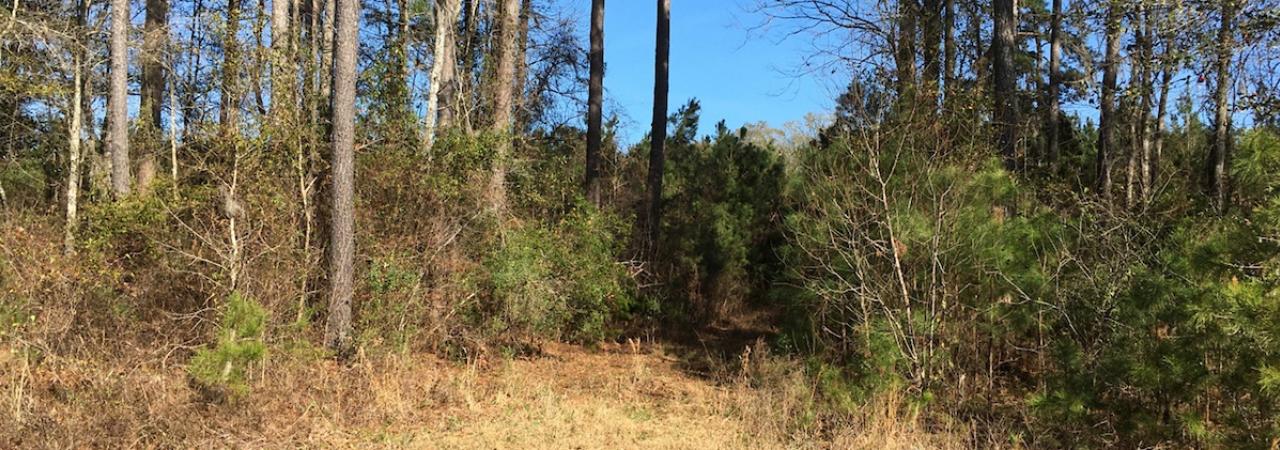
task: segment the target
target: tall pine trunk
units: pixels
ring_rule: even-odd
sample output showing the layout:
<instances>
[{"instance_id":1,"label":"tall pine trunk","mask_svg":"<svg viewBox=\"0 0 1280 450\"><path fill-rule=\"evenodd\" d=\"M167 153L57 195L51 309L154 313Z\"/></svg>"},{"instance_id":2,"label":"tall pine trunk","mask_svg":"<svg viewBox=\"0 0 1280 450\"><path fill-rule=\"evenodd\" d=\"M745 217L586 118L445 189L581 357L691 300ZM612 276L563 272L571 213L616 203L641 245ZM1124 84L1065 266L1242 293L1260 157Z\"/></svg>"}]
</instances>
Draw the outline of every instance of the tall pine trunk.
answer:
<instances>
[{"instance_id":1,"label":"tall pine trunk","mask_svg":"<svg viewBox=\"0 0 1280 450\"><path fill-rule=\"evenodd\" d=\"M1046 146L1045 155L1048 161L1051 173L1057 174L1059 154L1059 134L1060 97L1059 87L1060 83L1061 29L1062 0L1052 0L1050 39L1050 53L1049 57L1047 97Z\"/></svg>"},{"instance_id":2,"label":"tall pine trunk","mask_svg":"<svg viewBox=\"0 0 1280 450\"><path fill-rule=\"evenodd\" d=\"M600 207L599 167L602 148L602 112L604 65L604 24L605 0L592 0L589 61L590 75L588 98L587 140L584 182L587 200Z\"/></svg>"},{"instance_id":3,"label":"tall pine trunk","mask_svg":"<svg viewBox=\"0 0 1280 450\"><path fill-rule=\"evenodd\" d=\"M224 138L234 138L238 136L239 112L241 96L240 83L240 75L242 64L238 36L240 25L242 0L228 0L228 6L224 37L222 45L224 54L223 58L220 101L220 113L219 118L220 130Z\"/></svg>"},{"instance_id":4,"label":"tall pine trunk","mask_svg":"<svg viewBox=\"0 0 1280 450\"><path fill-rule=\"evenodd\" d=\"M1017 165L1016 154L1018 120L1018 105L1016 91L1016 77L1013 64L1013 54L1016 44L1016 21L1015 0L993 0L995 26L993 40L993 70L997 108L996 115L999 130L998 147L1007 169L1015 170Z\"/></svg>"},{"instance_id":5,"label":"tall pine trunk","mask_svg":"<svg viewBox=\"0 0 1280 450\"><path fill-rule=\"evenodd\" d=\"M144 26L143 49L141 57L142 70L141 97L141 132L142 138L135 184L139 192L146 193L155 179L157 156L163 141L161 126L166 77L164 59L167 37L167 25L169 4L168 0L145 0L146 9Z\"/></svg>"},{"instance_id":6,"label":"tall pine trunk","mask_svg":"<svg viewBox=\"0 0 1280 450\"><path fill-rule=\"evenodd\" d=\"M650 156L647 180L648 197L647 201L646 226L648 244L651 254L656 256L660 234L667 125L670 37L670 0L657 0L657 21L656 30L653 108L650 139Z\"/></svg>"},{"instance_id":7,"label":"tall pine trunk","mask_svg":"<svg viewBox=\"0 0 1280 450\"><path fill-rule=\"evenodd\" d=\"M1232 83L1230 65L1233 57L1234 35L1232 25L1236 8L1234 0L1221 0L1220 25L1216 42L1216 60L1215 65L1217 80L1214 94L1215 114L1214 143L1210 153L1210 179L1214 205L1221 214L1229 207L1229 170L1231 146L1231 131L1232 121L1229 95Z\"/></svg>"},{"instance_id":8,"label":"tall pine trunk","mask_svg":"<svg viewBox=\"0 0 1280 450\"><path fill-rule=\"evenodd\" d=\"M519 0L500 0L498 15L498 39L496 47L496 60L493 86L491 90L493 120L491 126L491 131L505 135L498 146L490 187L490 203L493 210L500 213L506 211L506 180L508 160L511 147L511 136L513 121L512 99L513 95L516 49L516 42L518 34Z\"/></svg>"},{"instance_id":9,"label":"tall pine trunk","mask_svg":"<svg viewBox=\"0 0 1280 450\"><path fill-rule=\"evenodd\" d=\"M352 342L352 328L351 305L354 288L354 134L356 86L356 62L358 46L359 8L358 0L335 0L335 49L333 57L331 110L332 118L332 147L331 176L332 190L331 229L329 273L329 309L325 337L326 345L340 355L349 354Z\"/></svg>"},{"instance_id":10,"label":"tall pine trunk","mask_svg":"<svg viewBox=\"0 0 1280 450\"><path fill-rule=\"evenodd\" d=\"M1105 200L1111 198L1112 182L1111 166L1113 158L1111 154L1114 150L1114 131L1116 118L1115 109L1115 97L1117 86L1117 74L1120 62L1121 32L1121 21L1123 13L1119 0L1110 0L1105 29L1106 49L1103 71L1103 80L1100 103L1099 134L1097 140L1097 153L1096 157L1097 183L1100 196Z\"/></svg>"},{"instance_id":11,"label":"tall pine trunk","mask_svg":"<svg viewBox=\"0 0 1280 450\"><path fill-rule=\"evenodd\" d=\"M127 103L128 65L128 33L130 13L128 0L111 0L110 53L110 79L108 95L108 143L111 162L111 180L112 190L117 199L128 195L131 190Z\"/></svg>"},{"instance_id":12,"label":"tall pine trunk","mask_svg":"<svg viewBox=\"0 0 1280 450\"><path fill-rule=\"evenodd\" d=\"M285 131L293 122L295 90L295 68L291 55L291 21L290 12L292 0L271 0L271 83L270 120L278 131Z\"/></svg>"}]
</instances>

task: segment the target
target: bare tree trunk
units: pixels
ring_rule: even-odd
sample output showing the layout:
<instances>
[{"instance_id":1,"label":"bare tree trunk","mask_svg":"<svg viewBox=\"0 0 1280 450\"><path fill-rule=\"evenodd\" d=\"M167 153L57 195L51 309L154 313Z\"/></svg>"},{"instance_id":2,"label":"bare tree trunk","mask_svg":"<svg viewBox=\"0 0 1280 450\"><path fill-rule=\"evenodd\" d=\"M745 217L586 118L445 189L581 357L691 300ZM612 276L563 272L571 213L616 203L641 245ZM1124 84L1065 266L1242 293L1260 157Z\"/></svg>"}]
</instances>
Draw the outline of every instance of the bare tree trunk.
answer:
<instances>
[{"instance_id":1,"label":"bare tree trunk","mask_svg":"<svg viewBox=\"0 0 1280 450\"><path fill-rule=\"evenodd\" d=\"M647 203L648 209L646 216L648 245L652 256L656 257L660 234L665 156L665 146L667 130L668 86L670 42L670 0L657 0L657 23L656 28L654 102L651 127L650 158L647 179L648 199Z\"/></svg>"},{"instance_id":2,"label":"bare tree trunk","mask_svg":"<svg viewBox=\"0 0 1280 450\"><path fill-rule=\"evenodd\" d=\"M915 36L917 29L917 17L918 13L917 0L900 0L898 4L897 31L897 44L895 54L895 64L897 72L897 90L900 97L912 95L916 82L915 64L916 46Z\"/></svg>"},{"instance_id":3,"label":"bare tree trunk","mask_svg":"<svg viewBox=\"0 0 1280 450\"><path fill-rule=\"evenodd\" d=\"M601 205L599 178L599 169L602 146L602 112L604 65L604 26L605 0L592 0L590 42L590 53L589 57L590 75L588 98L587 139L585 169L585 189L587 199L597 207Z\"/></svg>"},{"instance_id":4,"label":"bare tree trunk","mask_svg":"<svg viewBox=\"0 0 1280 450\"><path fill-rule=\"evenodd\" d=\"M1016 45L1016 21L1015 0L993 0L995 27L993 41L994 57L993 66L995 89L997 96L997 116L999 131L999 149L1007 169L1013 172L1017 167L1016 152L1018 120L1018 105L1016 93L1016 77L1013 64L1013 52Z\"/></svg>"},{"instance_id":5,"label":"bare tree trunk","mask_svg":"<svg viewBox=\"0 0 1280 450\"><path fill-rule=\"evenodd\" d=\"M1173 70L1165 61L1161 72L1160 91L1157 103L1157 110L1154 127L1153 156L1150 168L1149 178L1152 184L1149 194L1155 195L1155 185L1159 183L1159 169L1163 156L1164 135L1166 131L1165 122L1167 115L1167 106ZM1171 57L1166 53L1165 58Z\"/></svg>"},{"instance_id":6,"label":"bare tree trunk","mask_svg":"<svg viewBox=\"0 0 1280 450\"><path fill-rule=\"evenodd\" d=\"M68 165L65 204L66 221L64 231L64 253L69 255L75 253L75 238L78 221L78 199L80 180L81 143L82 121L82 68L81 56L78 50L74 50L73 63L73 94L68 104L70 111L68 129Z\"/></svg>"},{"instance_id":7,"label":"bare tree trunk","mask_svg":"<svg viewBox=\"0 0 1280 450\"><path fill-rule=\"evenodd\" d=\"M1106 25L1106 53L1103 70L1104 71L1101 97L1099 131L1097 145L1097 181L1099 193L1104 200L1111 199L1112 180L1111 169L1115 122L1115 96L1117 85L1117 73L1120 63L1119 56L1121 44L1121 21L1123 13L1119 0L1111 0Z\"/></svg>"},{"instance_id":8,"label":"bare tree trunk","mask_svg":"<svg viewBox=\"0 0 1280 450\"><path fill-rule=\"evenodd\" d=\"M528 61L528 51L531 21L534 13L532 0L521 0L519 23L519 31L517 42L516 68L514 77L513 122L513 128L518 133L522 133L527 129L530 115L527 106Z\"/></svg>"},{"instance_id":9,"label":"bare tree trunk","mask_svg":"<svg viewBox=\"0 0 1280 450\"><path fill-rule=\"evenodd\" d=\"M516 49L516 40L518 33L519 0L499 0L497 57L492 92L493 121L491 131L502 134L512 133L513 116L512 105ZM506 211L506 175L511 143L510 135L500 140L495 157L493 173L490 188L490 202L494 211L502 212Z\"/></svg>"},{"instance_id":10,"label":"bare tree trunk","mask_svg":"<svg viewBox=\"0 0 1280 450\"><path fill-rule=\"evenodd\" d=\"M1046 148L1045 155L1048 160L1050 172L1056 174L1058 169L1059 149L1059 136L1060 94L1059 90L1060 78L1062 0L1052 0L1050 40L1050 50L1048 72L1048 87Z\"/></svg>"},{"instance_id":11,"label":"bare tree trunk","mask_svg":"<svg viewBox=\"0 0 1280 450\"><path fill-rule=\"evenodd\" d=\"M128 55L129 0L111 0L110 72L108 127L108 142L111 158L112 190L117 199L129 195L131 189L127 107Z\"/></svg>"},{"instance_id":12,"label":"bare tree trunk","mask_svg":"<svg viewBox=\"0 0 1280 450\"><path fill-rule=\"evenodd\" d=\"M425 118L424 148L429 149L433 146L437 125L441 128L451 126L451 115L447 112L449 101L442 102L441 97L452 90L456 71L454 32L460 10L459 0L440 0L436 7L435 39L433 61L429 80L428 101Z\"/></svg>"},{"instance_id":13,"label":"bare tree trunk","mask_svg":"<svg viewBox=\"0 0 1280 450\"><path fill-rule=\"evenodd\" d=\"M241 96L240 83L240 73L242 65L238 37L241 15L241 0L229 0L226 23L226 30L223 43L224 57L222 71L220 102L220 129L224 138L233 138L238 136L239 112Z\"/></svg>"},{"instance_id":14,"label":"bare tree trunk","mask_svg":"<svg viewBox=\"0 0 1280 450\"><path fill-rule=\"evenodd\" d=\"M1150 112L1152 108L1154 92L1152 86L1152 65L1154 61L1153 41L1154 35L1152 31L1150 6L1140 3L1141 13L1140 18L1141 24L1138 47L1141 53L1141 61L1137 63L1141 66L1140 85L1137 120L1138 120L1140 149L1139 162L1139 200L1144 201L1148 198L1151 190L1151 183L1152 137Z\"/></svg>"},{"instance_id":15,"label":"bare tree trunk","mask_svg":"<svg viewBox=\"0 0 1280 450\"><path fill-rule=\"evenodd\" d=\"M455 84L456 88L446 99L450 102L445 105L455 116L451 119L469 133L473 130L472 117L475 93L475 76L477 65L476 49L479 44L477 40L480 13L479 6L482 0L463 0L462 9L463 13L460 50L461 60L460 72Z\"/></svg>"},{"instance_id":16,"label":"bare tree trunk","mask_svg":"<svg viewBox=\"0 0 1280 450\"><path fill-rule=\"evenodd\" d=\"M1229 207L1229 167L1232 135L1231 131L1232 121L1229 95L1232 83L1230 65L1233 58L1234 34L1232 25L1236 11L1235 0L1221 0L1220 24L1216 45L1216 67L1217 83L1214 94L1215 114L1214 144L1210 153L1211 175L1211 183L1214 205L1221 214Z\"/></svg>"},{"instance_id":17,"label":"bare tree trunk","mask_svg":"<svg viewBox=\"0 0 1280 450\"><path fill-rule=\"evenodd\" d=\"M135 183L139 192L144 194L148 192L155 177L157 156L163 137L161 126L166 75L163 60L167 40L168 0L146 0L143 45L141 59L142 68L141 103L141 150Z\"/></svg>"},{"instance_id":18,"label":"bare tree trunk","mask_svg":"<svg viewBox=\"0 0 1280 450\"><path fill-rule=\"evenodd\" d=\"M359 5L357 0L336 0L335 49L333 58L332 135L332 219L330 251L330 299L325 338L326 345L341 356L349 353L352 345L351 303L354 290L354 140L356 65L358 45Z\"/></svg>"},{"instance_id":19,"label":"bare tree trunk","mask_svg":"<svg viewBox=\"0 0 1280 450\"><path fill-rule=\"evenodd\" d=\"M944 57L943 69L944 95L949 98L954 90L955 78L956 77L957 49L955 37L955 0L943 0L943 49Z\"/></svg>"},{"instance_id":20,"label":"bare tree trunk","mask_svg":"<svg viewBox=\"0 0 1280 450\"><path fill-rule=\"evenodd\" d=\"M923 10L921 16L924 20L922 38L923 80L921 84L924 91L924 100L931 103L931 110L936 110L942 67L940 47L942 39L942 0L922 0L922 6Z\"/></svg>"},{"instance_id":21,"label":"bare tree trunk","mask_svg":"<svg viewBox=\"0 0 1280 450\"><path fill-rule=\"evenodd\" d=\"M295 74L290 53L291 33L291 25L290 8L293 0L272 0L271 13L271 67L272 71L271 80L270 120L274 123L277 130L286 129L292 122L295 85L294 80Z\"/></svg>"}]
</instances>

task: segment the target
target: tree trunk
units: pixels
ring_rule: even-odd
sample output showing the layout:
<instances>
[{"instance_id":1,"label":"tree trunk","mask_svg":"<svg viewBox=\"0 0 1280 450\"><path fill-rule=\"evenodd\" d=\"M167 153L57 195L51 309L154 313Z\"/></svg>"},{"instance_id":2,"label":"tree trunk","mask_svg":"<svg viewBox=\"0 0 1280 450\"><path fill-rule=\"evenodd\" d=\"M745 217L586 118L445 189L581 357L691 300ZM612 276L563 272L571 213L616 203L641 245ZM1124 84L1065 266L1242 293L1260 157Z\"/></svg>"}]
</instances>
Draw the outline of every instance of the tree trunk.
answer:
<instances>
[{"instance_id":1,"label":"tree trunk","mask_svg":"<svg viewBox=\"0 0 1280 450\"><path fill-rule=\"evenodd\" d=\"M936 109L942 68L940 49L942 38L942 5L941 0L923 0L922 5L923 10L921 15L924 20L922 37L923 41L922 45L923 75L922 87L925 95L923 100L931 102L931 110Z\"/></svg>"},{"instance_id":2,"label":"tree trunk","mask_svg":"<svg viewBox=\"0 0 1280 450\"><path fill-rule=\"evenodd\" d=\"M944 55L943 72L943 91L946 99L950 97L955 88L957 54L957 49L955 37L955 0L943 0L944 17L942 30L943 34L943 51Z\"/></svg>"},{"instance_id":3,"label":"tree trunk","mask_svg":"<svg viewBox=\"0 0 1280 450\"><path fill-rule=\"evenodd\" d=\"M1139 47L1142 57L1139 63L1141 67L1140 86L1140 95L1136 117L1138 121L1140 149L1139 162L1139 200L1144 201L1148 198L1151 190L1151 183L1152 137L1150 112L1152 108L1154 91L1152 87L1153 70L1152 65L1154 61L1153 41L1154 35L1152 30L1150 6L1142 4L1140 20L1142 21L1139 36Z\"/></svg>"},{"instance_id":4,"label":"tree trunk","mask_svg":"<svg viewBox=\"0 0 1280 450\"><path fill-rule=\"evenodd\" d=\"M585 169L585 189L587 199L598 207L600 203L599 169L602 146L602 111L604 64L604 24L605 0L592 0L589 62L590 68L590 76L588 98L587 139Z\"/></svg>"},{"instance_id":5,"label":"tree trunk","mask_svg":"<svg viewBox=\"0 0 1280 450\"><path fill-rule=\"evenodd\" d=\"M477 38L480 12L479 7L481 0L463 0L462 9L464 15L462 19L461 40L459 52L461 62L456 87L447 98L450 102L446 106L454 116L452 120L468 132L472 132L472 116L475 94L475 76L477 65L476 49L479 44Z\"/></svg>"},{"instance_id":6,"label":"tree trunk","mask_svg":"<svg viewBox=\"0 0 1280 450\"><path fill-rule=\"evenodd\" d=\"M513 89L513 129L518 133L523 133L526 129L528 122L527 118L531 115L526 112L526 84L528 76L528 67L527 56L530 28L533 13L532 0L521 0L519 23L519 30L516 49L516 64Z\"/></svg>"},{"instance_id":7,"label":"tree trunk","mask_svg":"<svg viewBox=\"0 0 1280 450\"><path fill-rule=\"evenodd\" d=\"M224 57L222 71L220 102L220 129L224 138L234 138L238 136L240 98L240 71L242 65L238 37L241 15L241 0L229 0L223 45Z\"/></svg>"},{"instance_id":8,"label":"tree trunk","mask_svg":"<svg viewBox=\"0 0 1280 450\"><path fill-rule=\"evenodd\" d=\"M291 25L290 8L293 0L272 0L271 11L271 82L270 119L278 131L286 130L291 125L294 112L295 85L294 80L295 74L290 52L291 34Z\"/></svg>"},{"instance_id":9,"label":"tree trunk","mask_svg":"<svg viewBox=\"0 0 1280 450\"><path fill-rule=\"evenodd\" d=\"M1154 128L1153 151L1153 156L1151 161L1149 178L1152 184L1149 194L1153 196L1155 192L1155 185L1159 183L1159 169L1163 156L1164 135L1166 131L1165 122L1167 114L1167 106L1173 70L1166 62L1162 64L1160 87ZM1166 60L1169 56L1166 51L1165 55Z\"/></svg>"},{"instance_id":10,"label":"tree trunk","mask_svg":"<svg viewBox=\"0 0 1280 450\"><path fill-rule=\"evenodd\" d=\"M1214 142L1210 153L1211 175L1211 184L1214 204L1219 213L1224 213L1229 205L1229 167L1232 135L1231 131L1232 121L1229 97L1232 81L1230 70L1230 65L1233 58L1234 34L1232 24L1235 14L1235 0L1222 0L1220 23L1216 45L1216 65L1217 84L1215 88L1214 99L1216 109L1215 114Z\"/></svg>"},{"instance_id":11,"label":"tree trunk","mask_svg":"<svg viewBox=\"0 0 1280 450\"><path fill-rule=\"evenodd\" d=\"M898 16L897 43L895 51L895 63L897 74L897 89L899 97L905 98L912 95L916 82L915 64L916 46L915 36L917 29L917 21L918 9L916 4L917 0L901 0L898 4Z\"/></svg>"},{"instance_id":12,"label":"tree trunk","mask_svg":"<svg viewBox=\"0 0 1280 450\"><path fill-rule=\"evenodd\" d=\"M995 22L993 42L994 57L993 62L994 87L997 94L997 116L999 131L999 140L998 147L1007 169L1011 171L1016 169L1016 153L1018 118L1018 105L1016 93L1016 78L1013 65L1013 54L1016 44L1016 21L1015 0L993 0L993 15Z\"/></svg>"},{"instance_id":13,"label":"tree trunk","mask_svg":"<svg viewBox=\"0 0 1280 450\"><path fill-rule=\"evenodd\" d=\"M1059 134L1060 96L1059 87L1060 83L1061 31L1062 0L1052 0L1050 40L1050 50L1048 71L1047 108L1047 119L1046 148L1045 155L1048 160L1050 172L1056 174L1058 169L1059 149Z\"/></svg>"},{"instance_id":14,"label":"tree trunk","mask_svg":"<svg viewBox=\"0 0 1280 450\"><path fill-rule=\"evenodd\" d=\"M1115 122L1115 95L1117 87L1117 73L1120 63L1119 56L1121 44L1121 21L1123 13L1119 0L1111 0L1105 29L1106 37L1106 53L1103 70L1103 82L1100 103L1100 112L1099 133L1097 141L1097 181L1099 194L1105 200L1111 199L1112 180L1111 169Z\"/></svg>"},{"instance_id":15,"label":"tree trunk","mask_svg":"<svg viewBox=\"0 0 1280 450\"><path fill-rule=\"evenodd\" d=\"M111 182L113 192L117 199L127 196L131 191L127 104L128 64L129 0L111 0L110 65L109 107L108 116L108 144L111 157Z\"/></svg>"},{"instance_id":16,"label":"tree trunk","mask_svg":"<svg viewBox=\"0 0 1280 450\"><path fill-rule=\"evenodd\" d=\"M506 178L508 161L511 145L512 119L513 113L512 109L516 48L516 39L518 34L519 0L500 0L498 16L498 39L493 89L491 89L493 122L490 131L505 135L498 146L494 161L494 166L490 188L490 203L493 210L500 213L506 211Z\"/></svg>"},{"instance_id":17,"label":"tree trunk","mask_svg":"<svg viewBox=\"0 0 1280 450\"><path fill-rule=\"evenodd\" d=\"M648 204L646 217L648 246L652 256L656 256L660 234L667 125L669 60L670 46L670 0L657 0L657 13L654 85L654 103L651 126L649 167L647 176Z\"/></svg>"},{"instance_id":18,"label":"tree trunk","mask_svg":"<svg viewBox=\"0 0 1280 450\"><path fill-rule=\"evenodd\" d=\"M436 7L433 62L429 76L428 101L425 117L424 147L430 149L433 145L437 127L443 128L451 126L450 101L441 101L442 95L446 96L455 89L453 85L456 72L456 46L454 40L454 31L460 11L459 0L440 0Z\"/></svg>"},{"instance_id":19,"label":"tree trunk","mask_svg":"<svg viewBox=\"0 0 1280 450\"><path fill-rule=\"evenodd\" d=\"M167 38L167 25L169 4L168 0L146 0L143 46L141 58L142 69L141 92L141 132L142 140L141 151L135 184L140 193L147 193L155 177L157 154L163 142L161 127L166 76L163 61Z\"/></svg>"},{"instance_id":20,"label":"tree trunk","mask_svg":"<svg viewBox=\"0 0 1280 450\"><path fill-rule=\"evenodd\" d=\"M326 345L341 356L350 353L352 342L351 304L354 288L354 137L356 72L359 24L359 5L357 0L335 0L335 51L333 57L331 110L332 118L332 153L331 170L332 194L330 261L330 297L325 339Z\"/></svg>"},{"instance_id":21,"label":"tree trunk","mask_svg":"<svg viewBox=\"0 0 1280 450\"><path fill-rule=\"evenodd\" d=\"M82 121L82 67L81 56L78 50L73 50L73 94L68 103L70 111L68 129L68 164L65 203L64 253L69 255L75 253L75 235L78 222L78 199L80 180L81 143Z\"/></svg>"}]
</instances>

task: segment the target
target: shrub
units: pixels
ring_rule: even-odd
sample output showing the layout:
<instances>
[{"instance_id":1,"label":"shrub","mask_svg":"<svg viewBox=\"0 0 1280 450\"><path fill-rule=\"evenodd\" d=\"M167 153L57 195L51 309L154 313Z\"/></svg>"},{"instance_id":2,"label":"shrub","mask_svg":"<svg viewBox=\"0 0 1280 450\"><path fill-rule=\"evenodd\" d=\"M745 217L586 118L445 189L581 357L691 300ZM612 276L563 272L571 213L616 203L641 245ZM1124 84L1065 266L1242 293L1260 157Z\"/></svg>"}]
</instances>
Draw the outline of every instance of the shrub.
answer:
<instances>
[{"instance_id":1,"label":"shrub","mask_svg":"<svg viewBox=\"0 0 1280 450\"><path fill-rule=\"evenodd\" d=\"M264 358L266 351L262 336L268 315L265 309L255 301L237 292L233 292L224 306L215 344L199 349L188 364L188 372L194 381L207 390L223 394L230 393L233 398L246 394L249 389L246 379L247 372L250 367Z\"/></svg>"},{"instance_id":2,"label":"shrub","mask_svg":"<svg viewBox=\"0 0 1280 450\"><path fill-rule=\"evenodd\" d=\"M611 322L629 312L633 304L634 289L626 270L617 260L624 223L615 216L581 205L552 227L526 223L503 232L499 246L485 261L485 267L490 273L488 284L491 300L488 324L490 332L511 334L524 337L564 338L587 342L603 339Z\"/></svg>"}]
</instances>

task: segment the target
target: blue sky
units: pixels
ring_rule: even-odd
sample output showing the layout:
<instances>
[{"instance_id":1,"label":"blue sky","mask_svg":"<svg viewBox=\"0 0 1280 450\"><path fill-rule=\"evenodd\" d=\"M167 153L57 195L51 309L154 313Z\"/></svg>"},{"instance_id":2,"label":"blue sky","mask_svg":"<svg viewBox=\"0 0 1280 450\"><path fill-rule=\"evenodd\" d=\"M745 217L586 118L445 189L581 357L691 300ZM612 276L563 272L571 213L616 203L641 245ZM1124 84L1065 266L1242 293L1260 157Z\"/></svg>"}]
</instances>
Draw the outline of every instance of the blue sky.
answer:
<instances>
[{"instance_id":1,"label":"blue sky","mask_svg":"<svg viewBox=\"0 0 1280 450\"><path fill-rule=\"evenodd\" d=\"M750 31L758 19L747 11L741 0L708 0L688 1L674 0L671 13L670 112L674 111L691 98L697 97L703 106L701 130L706 133L722 118L731 128L762 120L775 126L804 117L807 112L829 112L833 104L832 81L816 77L797 78L788 74L807 49L805 43ZM606 115L616 112L622 120L619 139L628 144L641 140L651 124L656 6L654 0L611 0L606 3L605 47L606 65ZM587 25L589 2L582 0L573 3L582 12L584 32Z\"/></svg>"}]
</instances>

